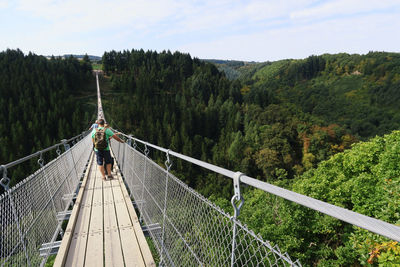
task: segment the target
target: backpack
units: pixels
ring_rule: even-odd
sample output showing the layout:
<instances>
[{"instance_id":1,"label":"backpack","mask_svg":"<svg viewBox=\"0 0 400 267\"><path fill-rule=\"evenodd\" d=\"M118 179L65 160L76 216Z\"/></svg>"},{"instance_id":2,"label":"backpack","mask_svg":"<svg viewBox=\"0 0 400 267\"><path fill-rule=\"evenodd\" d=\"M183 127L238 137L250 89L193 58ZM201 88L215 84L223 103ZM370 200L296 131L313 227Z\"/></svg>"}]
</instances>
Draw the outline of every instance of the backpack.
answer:
<instances>
[{"instance_id":1,"label":"backpack","mask_svg":"<svg viewBox=\"0 0 400 267\"><path fill-rule=\"evenodd\" d=\"M104 128L100 130L96 129L96 132L94 138L94 144L96 149L101 150L105 150L108 146L108 144L105 131L106 131L106 128Z\"/></svg>"}]
</instances>

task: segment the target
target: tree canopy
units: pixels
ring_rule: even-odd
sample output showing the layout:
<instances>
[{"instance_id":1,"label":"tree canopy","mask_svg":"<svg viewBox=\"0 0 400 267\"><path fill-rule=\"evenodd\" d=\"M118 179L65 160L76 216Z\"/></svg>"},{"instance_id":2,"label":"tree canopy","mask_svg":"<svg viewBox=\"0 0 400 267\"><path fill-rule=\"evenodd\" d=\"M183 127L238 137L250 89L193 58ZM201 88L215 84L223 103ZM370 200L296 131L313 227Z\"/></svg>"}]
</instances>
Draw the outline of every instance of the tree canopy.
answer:
<instances>
[{"instance_id":1,"label":"tree canopy","mask_svg":"<svg viewBox=\"0 0 400 267\"><path fill-rule=\"evenodd\" d=\"M76 100L89 81L93 81L90 62L85 61L81 62L71 57L64 59L51 57L50 59L30 53L26 56L19 50L8 50L0 53L0 164L4 164L25 156L59 142L64 138L69 138L82 132L94 118L89 118L93 113ZM25 178L36 164L32 162L29 166L18 166L13 169L11 184L12 185Z\"/></svg>"}]
</instances>

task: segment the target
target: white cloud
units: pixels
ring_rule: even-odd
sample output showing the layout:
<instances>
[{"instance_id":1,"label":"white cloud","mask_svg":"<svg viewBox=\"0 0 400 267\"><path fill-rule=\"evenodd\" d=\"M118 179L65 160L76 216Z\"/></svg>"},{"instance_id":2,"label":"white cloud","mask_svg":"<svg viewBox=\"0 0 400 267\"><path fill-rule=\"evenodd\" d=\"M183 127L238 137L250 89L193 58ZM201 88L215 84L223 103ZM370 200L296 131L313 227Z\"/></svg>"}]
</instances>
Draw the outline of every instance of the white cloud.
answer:
<instances>
[{"instance_id":1,"label":"white cloud","mask_svg":"<svg viewBox=\"0 0 400 267\"><path fill-rule=\"evenodd\" d=\"M258 27L257 23L264 23L269 24L276 20L281 20L283 16L289 18L289 13L300 8L305 5L310 5L317 0L291 0L281 1L269 0L235 1L226 1L205 1L200 5L191 3L181 5L179 19L177 24L164 33L164 37L176 34L181 34L191 32L204 31L204 30L213 32L224 27L233 27L236 25L241 25L249 27Z\"/></svg>"},{"instance_id":2,"label":"white cloud","mask_svg":"<svg viewBox=\"0 0 400 267\"><path fill-rule=\"evenodd\" d=\"M302 10L294 11L289 15L293 19L315 19L336 16L357 14L367 12L374 12L391 8L400 7L400 2L396 0L382 0L378 1L372 0L337 0L333 1L328 1L319 5L310 8L306 8Z\"/></svg>"},{"instance_id":3,"label":"white cloud","mask_svg":"<svg viewBox=\"0 0 400 267\"><path fill-rule=\"evenodd\" d=\"M9 2L6 0L0 0L0 9L4 9L8 7L9 6Z\"/></svg>"},{"instance_id":4,"label":"white cloud","mask_svg":"<svg viewBox=\"0 0 400 267\"><path fill-rule=\"evenodd\" d=\"M309 5L317 1L315 0L295 0L277 1L269 0L265 1L258 0L254 1L251 1L245 6L243 10L248 19L255 20L265 20L282 17L287 17L289 13L293 11Z\"/></svg>"},{"instance_id":5,"label":"white cloud","mask_svg":"<svg viewBox=\"0 0 400 267\"><path fill-rule=\"evenodd\" d=\"M19 1L18 9L32 15L37 18L48 20L53 26L56 29L75 32L76 30L85 31L100 29L105 27L110 28L129 25L141 24L146 23L150 26L155 24L175 11L175 5L162 0L149 2L144 0L128 1L117 0L119 1L73 0L63 1L41 0L36 1L24 0Z\"/></svg>"},{"instance_id":6,"label":"white cloud","mask_svg":"<svg viewBox=\"0 0 400 267\"><path fill-rule=\"evenodd\" d=\"M59 54L77 51L85 52L96 51L100 54L105 50L134 48L183 50L199 57L207 58L211 57L250 60L265 60L291 57L298 58L317 53L345 51L352 52L364 52L370 50L399 50L395 45L400 20L398 0L365 1L359 0L282 0L244 0L240 1L224 0L112 0L17 0L11 3L6 0L0 0L0 7L8 5L7 16L0 16L10 27L0 29L0 34L7 37L0 41L0 50L10 46L45 54Z\"/></svg>"},{"instance_id":7,"label":"white cloud","mask_svg":"<svg viewBox=\"0 0 400 267\"><path fill-rule=\"evenodd\" d=\"M189 52L193 55L202 58L216 58L260 61L277 60L287 58L305 58L312 54L335 53L343 52L352 53L366 53L371 50L378 51L399 51L397 44L400 42L400 36L393 34L400 26L400 22L395 15L386 16L374 15L370 15L362 18L350 18L346 19L325 21L310 25L302 25L277 29L272 29L257 33L236 35L209 42L195 43L181 46L177 49L184 51Z\"/></svg>"}]
</instances>

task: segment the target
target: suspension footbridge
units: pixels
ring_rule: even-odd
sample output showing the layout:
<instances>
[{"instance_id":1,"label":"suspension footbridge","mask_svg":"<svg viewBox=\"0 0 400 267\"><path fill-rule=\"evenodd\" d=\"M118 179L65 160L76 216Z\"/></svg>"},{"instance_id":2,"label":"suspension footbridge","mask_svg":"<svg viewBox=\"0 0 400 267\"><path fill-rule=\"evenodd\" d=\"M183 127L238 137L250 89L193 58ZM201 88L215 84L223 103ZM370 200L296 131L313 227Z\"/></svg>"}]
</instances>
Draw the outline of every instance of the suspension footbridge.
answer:
<instances>
[{"instance_id":1,"label":"suspension footbridge","mask_svg":"<svg viewBox=\"0 0 400 267\"><path fill-rule=\"evenodd\" d=\"M57 254L54 266L156 266L145 236L149 237L159 256L160 265L165 266L301 266L300 262L256 234L239 221L240 208L245 205L240 188L245 184L312 209L394 240L400 241L400 227L369 217L257 180L239 172L234 172L172 151L122 133L127 143L111 142L111 149L116 161L113 171L114 179L103 181L94 157L89 131L16 161L0 166L1 175L0 185L6 190L0 197L0 266L44 266L50 254ZM234 190L232 200L234 215L229 215L170 173L172 156L221 175L232 180ZM37 158L40 169L13 187L9 187L10 180L7 174L9 169L25 161ZM165 166L161 167L149 157L150 149L165 153ZM104 118L98 79L96 74L98 97L98 118ZM57 152L57 157L46 164L43 159L43 154L53 150Z\"/></svg>"}]
</instances>

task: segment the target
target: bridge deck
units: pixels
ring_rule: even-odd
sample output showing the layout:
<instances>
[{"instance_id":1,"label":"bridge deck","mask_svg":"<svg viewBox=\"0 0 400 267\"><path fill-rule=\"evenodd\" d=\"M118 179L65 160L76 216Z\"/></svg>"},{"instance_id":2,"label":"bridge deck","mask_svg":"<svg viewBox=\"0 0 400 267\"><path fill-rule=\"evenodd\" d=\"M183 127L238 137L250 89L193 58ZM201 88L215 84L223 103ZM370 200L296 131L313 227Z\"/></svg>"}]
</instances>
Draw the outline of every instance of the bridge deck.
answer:
<instances>
[{"instance_id":1,"label":"bridge deck","mask_svg":"<svg viewBox=\"0 0 400 267\"><path fill-rule=\"evenodd\" d=\"M59 251L54 266L155 266L154 262L129 196L123 182L118 168L115 163L113 173L114 179L105 181L102 180L100 171L92 154L88 170L85 176L76 201Z\"/></svg>"}]
</instances>

